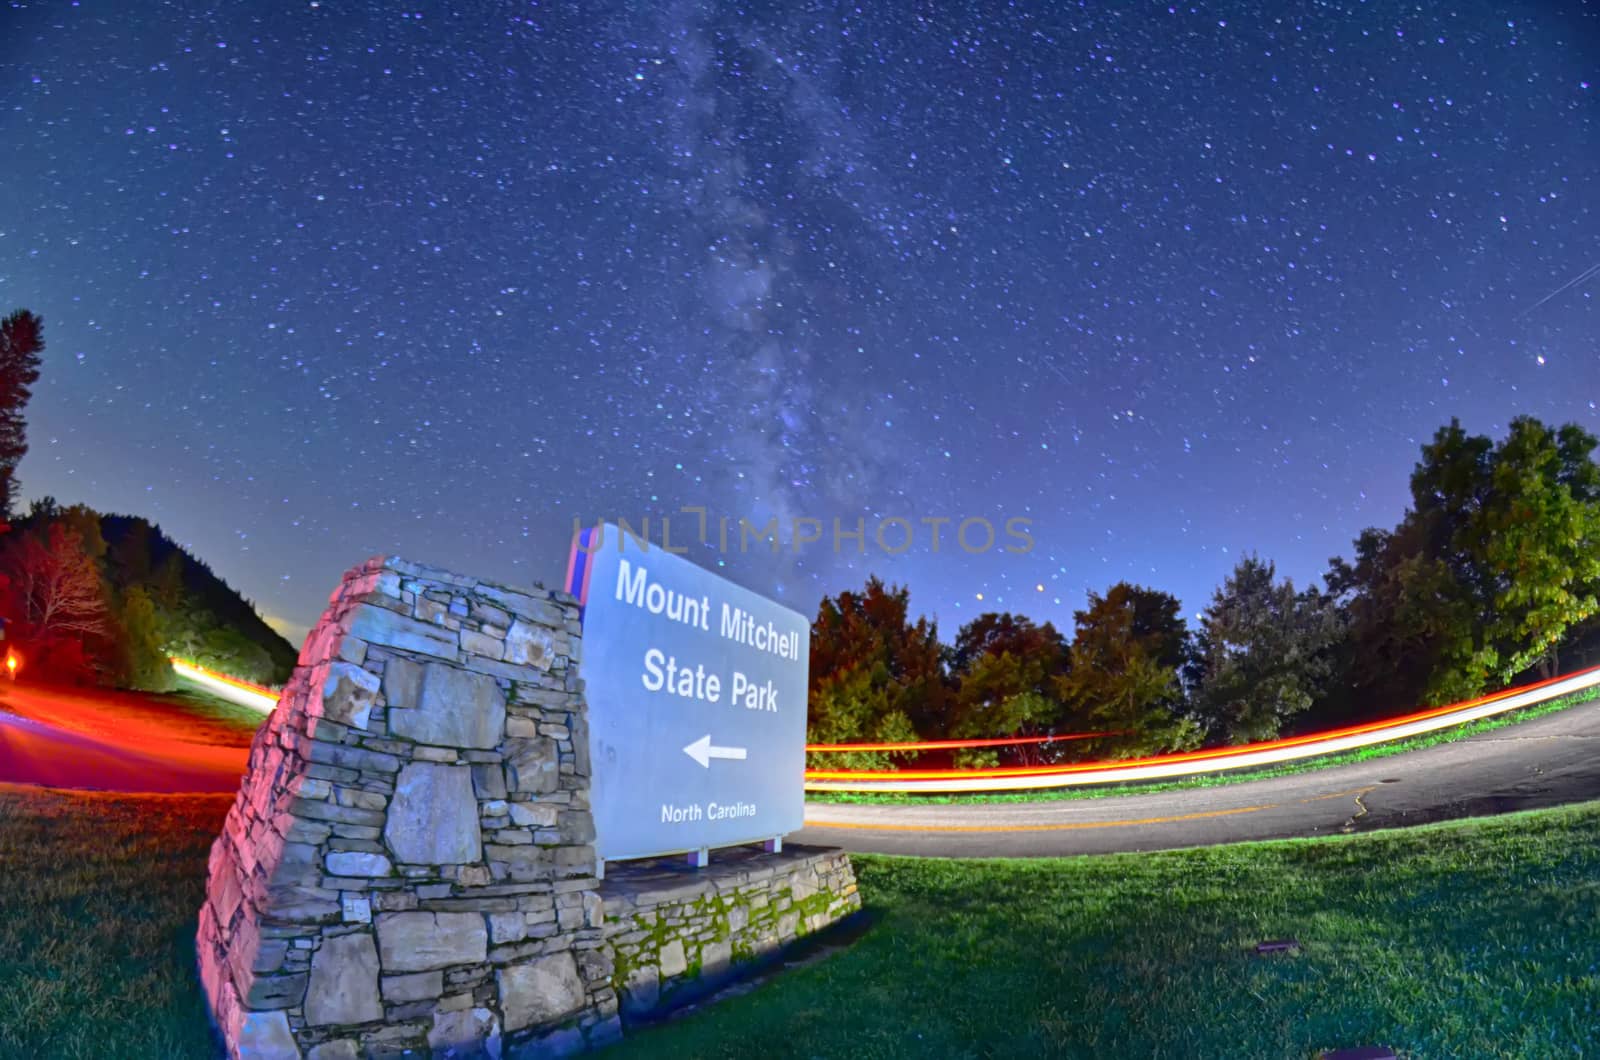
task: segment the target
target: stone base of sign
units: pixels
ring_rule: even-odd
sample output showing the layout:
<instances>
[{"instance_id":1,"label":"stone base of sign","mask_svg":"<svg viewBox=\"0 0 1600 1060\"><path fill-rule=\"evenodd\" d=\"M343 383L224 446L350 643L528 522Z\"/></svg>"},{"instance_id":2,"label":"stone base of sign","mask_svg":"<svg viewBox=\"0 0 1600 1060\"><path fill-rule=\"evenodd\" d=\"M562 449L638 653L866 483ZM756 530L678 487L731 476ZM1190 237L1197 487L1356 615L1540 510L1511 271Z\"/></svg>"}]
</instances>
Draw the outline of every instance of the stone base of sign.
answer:
<instances>
[{"instance_id":1,"label":"stone base of sign","mask_svg":"<svg viewBox=\"0 0 1600 1060\"><path fill-rule=\"evenodd\" d=\"M861 904L848 854L835 848L790 846L780 853L763 852L758 846L714 850L707 868L689 868L680 860L607 864L606 877L599 885L605 913L605 935L614 963L611 983L620 996L625 1023L704 995L798 939L817 931L860 909Z\"/></svg>"},{"instance_id":2,"label":"stone base of sign","mask_svg":"<svg viewBox=\"0 0 1600 1060\"><path fill-rule=\"evenodd\" d=\"M821 926L860 905L847 858L839 851L719 852L699 878L663 882L662 868L610 865L604 885L596 878L586 709L577 667L582 643L575 599L564 593L510 588L391 558L376 558L348 573L305 643L294 674L252 745L247 773L211 854L196 943L200 978L212 1017L230 1058L341 1060L362 1056L506 1057L565 1055L614 1042L622 1035L622 995L641 1012L734 965Z\"/></svg>"}]
</instances>

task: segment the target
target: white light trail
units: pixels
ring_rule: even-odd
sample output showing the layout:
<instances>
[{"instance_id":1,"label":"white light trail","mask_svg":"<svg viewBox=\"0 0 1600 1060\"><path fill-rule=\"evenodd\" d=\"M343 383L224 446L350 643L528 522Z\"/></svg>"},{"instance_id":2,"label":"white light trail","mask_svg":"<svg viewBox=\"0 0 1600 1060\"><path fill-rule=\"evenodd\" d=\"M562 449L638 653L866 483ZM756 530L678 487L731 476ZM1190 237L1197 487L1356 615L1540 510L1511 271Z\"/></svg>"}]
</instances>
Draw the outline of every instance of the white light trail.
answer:
<instances>
[{"instance_id":1,"label":"white light trail","mask_svg":"<svg viewBox=\"0 0 1600 1060\"><path fill-rule=\"evenodd\" d=\"M1171 756L1106 765L1102 768L1003 776L968 775L895 780L886 772L884 780L838 779L805 779L807 792L864 792L927 793L1016 791L1164 779L1281 763L1356 749L1448 728L1547 701L1600 685L1600 667L1568 677L1484 700L1471 701L1456 710L1419 718L1412 714L1366 731L1308 741L1297 739L1291 745L1248 748L1198 759L1169 760Z\"/></svg>"}]
</instances>

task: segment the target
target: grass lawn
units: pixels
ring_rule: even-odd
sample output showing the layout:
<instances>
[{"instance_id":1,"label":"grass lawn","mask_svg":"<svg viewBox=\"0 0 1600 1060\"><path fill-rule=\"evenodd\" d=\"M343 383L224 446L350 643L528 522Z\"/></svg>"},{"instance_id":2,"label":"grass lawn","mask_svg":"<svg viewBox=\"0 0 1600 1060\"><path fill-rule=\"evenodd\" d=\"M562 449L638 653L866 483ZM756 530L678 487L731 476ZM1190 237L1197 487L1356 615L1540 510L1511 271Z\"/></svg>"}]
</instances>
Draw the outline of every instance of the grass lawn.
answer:
<instances>
[{"instance_id":1,"label":"grass lawn","mask_svg":"<svg viewBox=\"0 0 1600 1060\"><path fill-rule=\"evenodd\" d=\"M862 895L881 920L852 950L720 1006L624 1043L620 1055L642 1057L929 1057L1300 1058L1330 1047L1383 1043L1406 1056L1456 1058L1592 1056L1600 1038L1600 802L1580 806L1368 835L1147 854L1033 861L929 860L856 855ZM1254 943L1289 935L1305 944L1297 956L1256 957Z\"/></svg>"},{"instance_id":2,"label":"grass lawn","mask_svg":"<svg viewBox=\"0 0 1600 1060\"><path fill-rule=\"evenodd\" d=\"M1600 802L1397 832L1138 855L1012 862L855 858L873 927L851 949L685 1019L632 1036L615 1055L643 1057L1232 1057L1295 1058L1340 1045L1386 1044L1411 1057L1581 1057L1600 1040ZM192 935L208 847L226 809L227 798L83 796L0 789L0 1057L208 1057L211 1047L193 966ZM1305 944L1299 955L1255 957L1253 943L1288 935Z\"/></svg>"},{"instance_id":3,"label":"grass lawn","mask_svg":"<svg viewBox=\"0 0 1600 1060\"><path fill-rule=\"evenodd\" d=\"M808 803L878 804L1017 803L1155 793L1216 786L1308 772L1325 768L1382 758L1460 740L1530 720L1600 698L1600 685L1563 697L1447 729L1356 750L1325 755L1269 767L1247 768L1167 781L1124 784L1097 784L1071 788L1057 788L987 794L935 794L828 792L807 793Z\"/></svg>"},{"instance_id":4,"label":"grass lawn","mask_svg":"<svg viewBox=\"0 0 1600 1060\"><path fill-rule=\"evenodd\" d=\"M211 841L219 831L233 796L60 794L0 785L0 1058L169 1058L213 1056L212 1041L195 971L193 939Z\"/></svg>"}]
</instances>

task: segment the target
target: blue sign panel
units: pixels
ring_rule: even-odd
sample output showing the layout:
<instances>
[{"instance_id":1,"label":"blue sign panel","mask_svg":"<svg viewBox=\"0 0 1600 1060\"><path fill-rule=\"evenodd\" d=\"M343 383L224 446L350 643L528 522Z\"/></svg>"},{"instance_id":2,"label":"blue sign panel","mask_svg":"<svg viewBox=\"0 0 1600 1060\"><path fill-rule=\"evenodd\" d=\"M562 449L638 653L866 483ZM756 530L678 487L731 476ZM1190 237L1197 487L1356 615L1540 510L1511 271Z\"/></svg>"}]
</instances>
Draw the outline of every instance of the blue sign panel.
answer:
<instances>
[{"instance_id":1,"label":"blue sign panel","mask_svg":"<svg viewBox=\"0 0 1600 1060\"><path fill-rule=\"evenodd\" d=\"M569 565L568 588L584 606L581 669L589 710L593 811L600 859L619 860L759 841L801 829L810 627L803 616L606 524L580 534Z\"/></svg>"}]
</instances>

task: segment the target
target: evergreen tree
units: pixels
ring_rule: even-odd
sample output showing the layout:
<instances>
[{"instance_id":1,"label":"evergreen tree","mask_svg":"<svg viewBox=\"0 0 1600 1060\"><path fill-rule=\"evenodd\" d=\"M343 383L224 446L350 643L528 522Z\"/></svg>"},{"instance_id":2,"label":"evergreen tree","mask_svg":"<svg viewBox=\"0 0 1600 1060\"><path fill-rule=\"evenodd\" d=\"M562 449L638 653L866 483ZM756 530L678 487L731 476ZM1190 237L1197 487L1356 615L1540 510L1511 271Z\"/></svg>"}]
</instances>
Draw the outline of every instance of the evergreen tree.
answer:
<instances>
[{"instance_id":1,"label":"evergreen tree","mask_svg":"<svg viewBox=\"0 0 1600 1060\"><path fill-rule=\"evenodd\" d=\"M1070 649L1070 670L1056 683L1074 728L1118 734L1099 742L1110 757L1125 757L1191 748L1199 744L1202 734L1199 724L1187 715L1178 670L1187 657L1188 634L1177 600L1168 594L1120 582L1103 596L1090 592L1088 609L1075 612L1076 631Z\"/></svg>"},{"instance_id":2,"label":"evergreen tree","mask_svg":"<svg viewBox=\"0 0 1600 1060\"><path fill-rule=\"evenodd\" d=\"M31 396L31 386L37 381L44 347L42 320L27 310L17 310L0 320L0 518L9 519L13 511L17 492L16 467L26 452L24 409Z\"/></svg>"},{"instance_id":3,"label":"evergreen tree","mask_svg":"<svg viewBox=\"0 0 1600 1060\"><path fill-rule=\"evenodd\" d=\"M1307 711L1322 695L1332 664L1330 652L1341 634L1342 622L1331 598L1311 590L1297 593L1289 579L1276 583L1274 566L1252 555L1243 559L1216 592L1201 621L1196 658L1192 667L1195 709L1211 739L1233 744L1276 738L1290 719Z\"/></svg>"}]
</instances>

